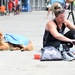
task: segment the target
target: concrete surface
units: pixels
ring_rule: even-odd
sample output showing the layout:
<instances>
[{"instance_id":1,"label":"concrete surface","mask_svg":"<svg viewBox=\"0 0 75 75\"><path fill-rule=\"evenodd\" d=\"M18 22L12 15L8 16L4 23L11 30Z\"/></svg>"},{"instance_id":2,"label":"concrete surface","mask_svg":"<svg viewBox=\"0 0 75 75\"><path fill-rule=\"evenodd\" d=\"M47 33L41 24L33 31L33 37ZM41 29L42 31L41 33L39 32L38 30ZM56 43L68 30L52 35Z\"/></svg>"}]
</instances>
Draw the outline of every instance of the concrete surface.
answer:
<instances>
[{"instance_id":1,"label":"concrete surface","mask_svg":"<svg viewBox=\"0 0 75 75\"><path fill-rule=\"evenodd\" d=\"M35 60L34 58L34 54L40 54L40 50L42 46L42 39L44 31L45 25L47 22L48 21L52 18L51 14L49 15L49 19L46 19L47 11L34 11L32 12L21 12L21 14L19 15L12 16L14 15L8 16L9 15L5 16L0 16L0 32L1 30L4 34L6 33L19 34L27 37L33 42L35 46L35 50L31 51L23 51L25 52L17 51L13 51L7 50L9 51L0 51L0 75L75 75L75 61L67 62L69 61L46 61L42 62L38 60ZM68 12L66 10L66 17L68 16ZM72 21L72 18L71 17L68 19Z\"/></svg>"}]
</instances>

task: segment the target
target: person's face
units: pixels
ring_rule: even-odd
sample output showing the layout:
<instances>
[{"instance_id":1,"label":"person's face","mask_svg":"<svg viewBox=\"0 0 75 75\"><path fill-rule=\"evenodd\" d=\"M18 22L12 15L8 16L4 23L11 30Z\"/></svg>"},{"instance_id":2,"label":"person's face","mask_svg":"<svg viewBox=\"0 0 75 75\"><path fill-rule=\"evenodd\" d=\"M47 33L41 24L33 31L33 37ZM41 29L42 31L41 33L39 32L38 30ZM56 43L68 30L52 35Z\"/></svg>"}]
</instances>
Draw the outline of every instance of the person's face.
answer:
<instances>
[{"instance_id":1,"label":"person's face","mask_svg":"<svg viewBox=\"0 0 75 75\"><path fill-rule=\"evenodd\" d=\"M59 23L63 23L65 19L65 14L63 13L64 14L59 14L57 17L57 19Z\"/></svg>"}]
</instances>

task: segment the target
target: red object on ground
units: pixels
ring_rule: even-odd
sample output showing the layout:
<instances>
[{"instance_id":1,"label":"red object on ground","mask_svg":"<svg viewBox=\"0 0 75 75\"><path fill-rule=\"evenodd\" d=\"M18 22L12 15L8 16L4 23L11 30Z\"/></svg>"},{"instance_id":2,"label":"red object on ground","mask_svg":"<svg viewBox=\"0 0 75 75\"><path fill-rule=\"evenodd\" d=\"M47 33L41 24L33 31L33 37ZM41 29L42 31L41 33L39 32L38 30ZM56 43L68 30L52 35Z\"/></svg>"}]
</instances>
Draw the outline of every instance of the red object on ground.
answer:
<instances>
[{"instance_id":1,"label":"red object on ground","mask_svg":"<svg viewBox=\"0 0 75 75\"><path fill-rule=\"evenodd\" d=\"M34 59L40 59L41 56L38 54L34 54Z\"/></svg>"}]
</instances>

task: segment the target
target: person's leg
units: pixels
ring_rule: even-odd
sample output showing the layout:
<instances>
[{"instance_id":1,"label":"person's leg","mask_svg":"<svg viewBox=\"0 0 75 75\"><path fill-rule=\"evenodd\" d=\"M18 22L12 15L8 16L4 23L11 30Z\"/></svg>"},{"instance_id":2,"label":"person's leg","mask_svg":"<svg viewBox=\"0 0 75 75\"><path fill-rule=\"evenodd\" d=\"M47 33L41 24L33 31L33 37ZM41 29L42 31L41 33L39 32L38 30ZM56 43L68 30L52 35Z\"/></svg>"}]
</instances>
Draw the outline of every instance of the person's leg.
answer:
<instances>
[{"instance_id":1,"label":"person's leg","mask_svg":"<svg viewBox=\"0 0 75 75\"><path fill-rule=\"evenodd\" d=\"M12 6L12 10L13 14L17 14L15 13L16 11L16 6Z\"/></svg>"},{"instance_id":2,"label":"person's leg","mask_svg":"<svg viewBox=\"0 0 75 75\"><path fill-rule=\"evenodd\" d=\"M75 30L71 30L69 31L65 34L63 35L71 39L75 39Z\"/></svg>"},{"instance_id":3,"label":"person's leg","mask_svg":"<svg viewBox=\"0 0 75 75\"><path fill-rule=\"evenodd\" d=\"M73 57L73 59L75 59L75 55L70 51L70 48L74 47L73 46L73 44L69 42L62 42L64 43L63 46L64 51L66 51L69 56ZM71 30L67 32L64 36L65 36L71 39L75 39L75 30Z\"/></svg>"},{"instance_id":4,"label":"person's leg","mask_svg":"<svg viewBox=\"0 0 75 75\"><path fill-rule=\"evenodd\" d=\"M68 32L63 35L71 39L75 39L75 30L69 30ZM70 45L70 47L73 47L73 44L68 42Z\"/></svg>"},{"instance_id":5,"label":"person's leg","mask_svg":"<svg viewBox=\"0 0 75 75\"><path fill-rule=\"evenodd\" d=\"M17 5L16 10L16 14L19 14L19 5Z\"/></svg>"},{"instance_id":6,"label":"person's leg","mask_svg":"<svg viewBox=\"0 0 75 75\"><path fill-rule=\"evenodd\" d=\"M75 39L75 30L69 30L68 32L63 35L71 39ZM70 48L73 47L73 44L69 42L63 42L65 41L62 42L61 40L62 45L63 44L69 45Z\"/></svg>"},{"instance_id":7,"label":"person's leg","mask_svg":"<svg viewBox=\"0 0 75 75\"><path fill-rule=\"evenodd\" d=\"M47 19L50 13L50 8L48 8L47 17Z\"/></svg>"}]
</instances>

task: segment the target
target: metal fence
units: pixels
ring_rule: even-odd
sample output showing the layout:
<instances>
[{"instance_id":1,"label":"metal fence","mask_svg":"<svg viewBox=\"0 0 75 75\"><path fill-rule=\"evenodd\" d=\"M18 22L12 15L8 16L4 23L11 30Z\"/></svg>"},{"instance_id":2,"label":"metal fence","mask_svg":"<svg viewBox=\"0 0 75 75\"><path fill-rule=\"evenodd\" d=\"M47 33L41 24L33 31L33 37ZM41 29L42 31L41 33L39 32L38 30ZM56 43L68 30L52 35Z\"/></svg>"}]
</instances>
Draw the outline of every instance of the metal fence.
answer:
<instances>
[{"instance_id":1,"label":"metal fence","mask_svg":"<svg viewBox=\"0 0 75 75\"><path fill-rule=\"evenodd\" d=\"M46 0L30 0L31 10L45 10L46 8L46 4L45 6Z\"/></svg>"},{"instance_id":2,"label":"metal fence","mask_svg":"<svg viewBox=\"0 0 75 75\"><path fill-rule=\"evenodd\" d=\"M7 7L8 0L0 0L0 6L3 5L7 6L6 7L6 10L8 10L8 5Z\"/></svg>"},{"instance_id":3,"label":"metal fence","mask_svg":"<svg viewBox=\"0 0 75 75\"><path fill-rule=\"evenodd\" d=\"M45 10L46 9L46 5L45 5L47 0L30 0L30 4L32 12L34 9L35 11L40 10ZM9 0L0 0L0 5L5 5L7 10L8 10L8 5L7 4ZM21 0L23 1L25 0ZM22 3L23 3L23 2L22 1Z\"/></svg>"}]
</instances>

